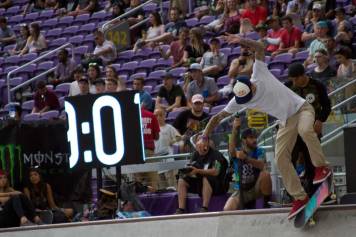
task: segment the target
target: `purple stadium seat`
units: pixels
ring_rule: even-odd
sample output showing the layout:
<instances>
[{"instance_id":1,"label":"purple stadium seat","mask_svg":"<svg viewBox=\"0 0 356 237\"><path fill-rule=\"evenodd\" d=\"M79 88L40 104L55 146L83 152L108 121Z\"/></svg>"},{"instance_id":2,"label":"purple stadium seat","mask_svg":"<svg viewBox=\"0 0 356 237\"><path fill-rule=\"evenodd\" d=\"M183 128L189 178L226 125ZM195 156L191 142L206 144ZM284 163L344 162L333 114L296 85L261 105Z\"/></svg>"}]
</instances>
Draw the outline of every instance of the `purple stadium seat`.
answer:
<instances>
[{"instance_id":1,"label":"purple stadium seat","mask_svg":"<svg viewBox=\"0 0 356 237\"><path fill-rule=\"evenodd\" d=\"M349 0L336 0L336 5L337 7L341 7L344 8L348 3L349 5Z\"/></svg>"},{"instance_id":2,"label":"purple stadium seat","mask_svg":"<svg viewBox=\"0 0 356 237\"><path fill-rule=\"evenodd\" d=\"M292 62L293 54L289 53L285 53L277 55L273 58L271 58L271 60L268 65L268 66L270 69L274 69L276 68L281 70L282 72L287 66L287 65L291 63Z\"/></svg>"},{"instance_id":3,"label":"purple stadium seat","mask_svg":"<svg viewBox=\"0 0 356 237\"><path fill-rule=\"evenodd\" d=\"M183 73L184 73L188 70L187 69L186 67L177 67L179 68L174 68L169 71L175 78L181 78Z\"/></svg>"},{"instance_id":4,"label":"purple stadium seat","mask_svg":"<svg viewBox=\"0 0 356 237\"><path fill-rule=\"evenodd\" d=\"M66 28L65 28L61 34L61 37L64 37L77 36L77 31L79 30L79 26L71 26Z\"/></svg>"},{"instance_id":5,"label":"purple stadium seat","mask_svg":"<svg viewBox=\"0 0 356 237\"><path fill-rule=\"evenodd\" d=\"M159 79L151 78L145 78L145 82L144 80L145 85L149 85L153 87L153 88L157 86L157 83L158 85L161 81Z\"/></svg>"},{"instance_id":6,"label":"purple stadium seat","mask_svg":"<svg viewBox=\"0 0 356 237\"><path fill-rule=\"evenodd\" d=\"M17 14L21 11L20 6L13 6L9 8L8 8L3 15L4 16L8 17L10 16L19 15Z\"/></svg>"},{"instance_id":7,"label":"purple stadium seat","mask_svg":"<svg viewBox=\"0 0 356 237\"><path fill-rule=\"evenodd\" d=\"M61 35L62 31L62 28L53 28L55 29L51 29L47 31L46 35L45 35L47 40L52 41L50 40L55 39L57 38Z\"/></svg>"},{"instance_id":8,"label":"purple stadium seat","mask_svg":"<svg viewBox=\"0 0 356 237\"><path fill-rule=\"evenodd\" d=\"M123 51L118 54L118 58L121 59L127 60L132 58L134 55L135 54L133 50L125 50L127 51Z\"/></svg>"},{"instance_id":9,"label":"purple stadium seat","mask_svg":"<svg viewBox=\"0 0 356 237\"><path fill-rule=\"evenodd\" d=\"M67 96L69 92L70 84L71 83L62 83L58 85L57 85L55 89L55 91L56 95L60 97L65 96Z\"/></svg>"},{"instance_id":10,"label":"purple stadium seat","mask_svg":"<svg viewBox=\"0 0 356 237\"><path fill-rule=\"evenodd\" d=\"M174 121L179 114L183 111L187 109L185 108L182 108L175 110L168 113L166 120L170 121Z\"/></svg>"},{"instance_id":11,"label":"purple stadium seat","mask_svg":"<svg viewBox=\"0 0 356 237\"><path fill-rule=\"evenodd\" d=\"M304 51L299 52L295 54L295 56L292 60L292 62L297 62L302 63L307 59L309 55L309 51L308 50L304 50Z\"/></svg>"},{"instance_id":12,"label":"purple stadium seat","mask_svg":"<svg viewBox=\"0 0 356 237\"><path fill-rule=\"evenodd\" d=\"M23 21L22 19L22 23L32 23L34 21L38 20L37 18L39 17L39 13L37 12L31 12L33 13L29 13L25 15Z\"/></svg>"},{"instance_id":13,"label":"purple stadium seat","mask_svg":"<svg viewBox=\"0 0 356 237\"><path fill-rule=\"evenodd\" d=\"M46 61L48 62L43 62L39 63L35 72L35 74L39 74L50 69L54 67L54 63L51 61Z\"/></svg>"},{"instance_id":14,"label":"purple stadium seat","mask_svg":"<svg viewBox=\"0 0 356 237\"><path fill-rule=\"evenodd\" d=\"M73 16L66 16L59 18L59 20L57 24L57 27L66 27L70 26L73 22L74 18Z\"/></svg>"},{"instance_id":15,"label":"purple stadium seat","mask_svg":"<svg viewBox=\"0 0 356 237\"><path fill-rule=\"evenodd\" d=\"M36 121L40 120L40 115L39 113L36 113L32 114L26 114L23 119L25 121Z\"/></svg>"},{"instance_id":16,"label":"purple stadium seat","mask_svg":"<svg viewBox=\"0 0 356 237\"><path fill-rule=\"evenodd\" d=\"M11 56L9 56L2 65L3 68L4 66L4 68L8 66L10 66L19 65L19 64L21 61L21 56L15 55Z\"/></svg>"},{"instance_id":17,"label":"purple stadium seat","mask_svg":"<svg viewBox=\"0 0 356 237\"><path fill-rule=\"evenodd\" d=\"M47 120L51 119L58 118L59 114L59 111L57 110L50 110L52 111L48 111L41 114L41 119L45 119Z\"/></svg>"},{"instance_id":18,"label":"purple stadium seat","mask_svg":"<svg viewBox=\"0 0 356 237\"><path fill-rule=\"evenodd\" d=\"M256 40L260 39L259 38L259 34L256 32L250 32L248 33L247 33L245 37L249 39Z\"/></svg>"},{"instance_id":19,"label":"purple stadium seat","mask_svg":"<svg viewBox=\"0 0 356 237\"><path fill-rule=\"evenodd\" d=\"M50 49L54 49L63 45L67 43L67 38L65 37L61 37L63 38L58 38L53 40L49 42L49 44L48 48Z\"/></svg>"},{"instance_id":20,"label":"purple stadium seat","mask_svg":"<svg viewBox=\"0 0 356 237\"><path fill-rule=\"evenodd\" d=\"M22 106L22 112L23 116L27 114L31 113L32 110L34 105L34 100L28 100L30 101L26 101L22 104L21 108Z\"/></svg>"},{"instance_id":21,"label":"purple stadium seat","mask_svg":"<svg viewBox=\"0 0 356 237\"><path fill-rule=\"evenodd\" d=\"M137 67L136 66L135 73L138 72L150 72L154 65L155 65L156 61L156 59L149 59L141 61Z\"/></svg>"},{"instance_id":22,"label":"purple stadium seat","mask_svg":"<svg viewBox=\"0 0 356 237\"><path fill-rule=\"evenodd\" d=\"M88 14L84 14L80 15L76 16L77 17L73 20L72 24L75 25L82 25L88 23L89 19L90 19L90 15Z\"/></svg>"},{"instance_id":23,"label":"purple stadium seat","mask_svg":"<svg viewBox=\"0 0 356 237\"><path fill-rule=\"evenodd\" d=\"M143 8L143 10L146 14L147 15L152 12L155 12L158 8L157 4L153 3L152 3L145 5Z\"/></svg>"},{"instance_id":24,"label":"purple stadium seat","mask_svg":"<svg viewBox=\"0 0 356 237\"><path fill-rule=\"evenodd\" d=\"M161 80L162 76L166 74L166 70L157 70L152 72L151 72L148 77L147 79L157 79Z\"/></svg>"},{"instance_id":25,"label":"purple stadium seat","mask_svg":"<svg viewBox=\"0 0 356 237\"><path fill-rule=\"evenodd\" d=\"M121 67L121 65L119 64L111 64L112 68L113 66L115 70L117 73Z\"/></svg>"},{"instance_id":26,"label":"purple stadium seat","mask_svg":"<svg viewBox=\"0 0 356 237\"><path fill-rule=\"evenodd\" d=\"M88 47L87 45L83 45L83 46L76 47L74 50L75 57L75 61L78 63L80 63L81 59L84 55L85 54L88 52Z\"/></svg>"},{"instance_id":27,"label":"purple stadium seat","mask_svg":"<svg viewBox=\"0 0 356 237\"><path fill-rule=\"evenodd\" d=\"M268 64L271 60L271 56L267 56L266 54L264 62Z\"/></svg>"},{"instance_id":28,"label":"purple stadium seat","mask_svg":"<svg viewBox=\"0 0 356 237\"><path fill-rule=\"evenodd\" d=\"M84 40L84 36L82 35L75 35L77 36L73 36L68 39L68 42L76 46L82 45Z\"/></svg>"},{"instance_id":29,"label":"purple stadium seat","mask_svg":"<svg viewBox=\"0 0 356 237\"><path fill-rule=\"evenodd\" d=\"M229 47L225 47L227 48L222 48L221 47L220 52L224 53L224 55L228 57L231 53L232 51L233 50Z\"/></svg>"},{"instance_id":30,"label":"purple stadium seat","mask_svg":"<svg viewBox=\"0 0 356 237\"><path fill-rule=\"evenodd\" d=\"M41 20L43 20L41 21L46 20L52 18L54 15L54 10L50 9L48 10L42 10L40 13L39 17L36 19Z\"/></svg>"},{"instance_id":31,"label":"purple stadium seat","mask_svg":"<svg viewBox=\"0 0 356 237\"><path fill-rule=\"evenodd\" d=\"M21 61L20 63L22 64L32 61L37 58L38 54L37 56L37 53L29 53L27 54L26 54L21 57Z\"/></svg>"},{"instance_id":32,"label":"purple stadium seat","mask_svg":"<svg viewBox=\"0 0 356 237\"><path fill-rule=\"evenodd\" d=\"M92 14L89 20L89 23L101 22L101 21L105 20L105 18L107 15L108 14L104 11L98 11L100 12L96 12Z\"/></svg>"},{"instance_id":33,"label":"purple stadium seat","mask_svg":"<svg viewBox=\"0 0 356 237\"><path fill-rule=\"evenodd\" d=\"M24 17L23 15L17 15L10 17L8 20L8 24L11 25L17 24L22 22Z\"/></svg>"},{"instance_id":34,"label":"purple stadium seat","mask_svg":"<svg viewBox=\"0 0 356 237\"><path fill-rule=\"evenodd\" d=\"M162 57L162 55L159 51L155 50L154 50L150 52L149 52L147 56L148 59L158 59Z\"/></svg>"},{"instance_id":35,"label":"purple stadium seat","mask_svg":"<svg viewBox=\"0 0 356 237\"><path fill-rule=\"evenodd\" d=\"M214 115L221 111L222 110L227 106L225 105L220 105L212 107L210 112L209 113L210 115Z\"/></svg>"},{"instance_id":36,"label":"purple stadium seat","mask_svg":"<svg viewBox=\"0 0 356 237\"><path fill-rule=\"evenodd\" d=\"M158 59L156 65L154 66L154 70L166 69L166 68L171 66L173 64L173 60L171 56L169 59L166 59L162 58Z\"/></svg>"},{"instance_id":37,"label":"purple stadium seat","mask_svg":"<svg viewBox=\"0 0 356 237\"><path fill-rule=\"evenodd\" d=\"M129 78L129 80L134 80L136 78L146 78L147 74L144 72L140 72L142 73L138 73L132 74Z\"/></svg>"},{"instance_id":38,"label":"purple stadium seat","mask_svg":"<svg viewBox=\"0 0 356 237\"><path fill-rule=\"evenodd\" d=\"M235 53L239 55L241 54L241 47L239 46L234 48L233 47L232 53Z\"/></svg>"},{"instance_id":39,"label":"purple stadium seat","mask_svg":"<svg viewBox=\"0 0 356 237\"><path fill-rule=\"evenodd\" d=\"M60 108L61 109L65 108L64 107L65 96L61 97L57 100L59 100Z\"/></svg>"},{"instance_id":40,"label":"purple stadium seat","mask_svg":"<svg viewBox=\"0 0 356 237\"><path fill-rule=\"evenodd\" d=\"M277 78L279 78L281 76L281 72L282 72L280 69L276 68L274 69L270 69L269 71Z\"/></svg>"},{"instance_id":41,"label":"purple stadium seat","mask_svg":"<svg viewBox=\"0 0 356 237\"><path fill-rule=\"evenodd\" d=\"M57 26L58 20L57 18L53 18L51 19L45 20L41 25L41 30L47 30L51 29L55 27L59 27Z\"/></svg>"},{"instance_id":42,"label":"purple stadium seat","mask_svg":"<svg viewBox=\"0 0 356 237\"><path fill-rule=\"evenodd\" d=\"M23 78L21 77L13 77L15 78L10 78L10 86L13 87L14 87L21 84L23 82Z\"/></svg>"},{"instance_id":43,"label":"purple stadium seat","mask_svg":"<svg viewBox=\"0 0 356 237\"><path fill-rule=\"evenodd\" d=\"M189 18L191 19L186 19L185 21L187 25L187 27L188 27L190 28L195 26L198 25L199 22L197 18Z\"/></svg>"},{"instance_id":44,"label":"purple stadium seat","mask_svg":"<svg viewBox=\"0 0 356 237\"><path fill-rule=\"evenodd\" d=\"M95 23L87 23L89 24L82 25L78 31L77 33L80 34L89 33L93 33L95 31L96 27Z\"/></svg>"},{"instance_id":45,"label":"purple stadium seat","mask_svg":"<svg viewBox=\"0 0 356 237\"><path fill-rule=\"evenodd\" d=\"M217 85L219 88L224 86L228 84L230 82L230 78L226 75L224 76L222 76L217 79Z\"/></svg>"},{"instance_id":46,"label":"purple stadium seat","mask_svg":"<svg viewBox=\"0 0 356 237\"><path fill-rule=\"evenodd\" d=\"M144 87L144 91L148 92L146 93L151 93L153 88L153 86L151 85L145 85Z\"/></svg>"},{"instance_id":47,"label":"purple stadium seat","mask_svg":"<svg viewBox=\"0 0 356 237\"><path fill-rule=\"evenodd\" d=\"M210 23L215 20L215 16L211 16L207 15L209 16L204 16L200 19L199 24L202 25L206 25Z\"/></svg>"},{"instance_id":48,"label":"purple stadium seat","mask_svg":"<svg viewBox=\"0 0 356 237\"><path fill-rule=\"evenodd\" d=\"M3 14L4 16L5 10L4 8L0 8L0 13L1 17Z\"/></svg>"},{"instance_id":49,"label":"purple stadium seat","mask_svg":"<svg viewBox=\"0 0 356 237\"><path fill-rule=\"evenodd\" d=\"M132 73L135 69L137 67L138 63L137 61L130 61L132 62L124 63L118 72L120 74L128 74Z\"/></svg>"},{"instance_id":50,"label":"purple stadium seat","mask_svg":"<svg viewBox=\"0 0 356 237\"><path fill-rule=\"evenodd\" d=\"M36 69L36 64L31 64L23 68L19 69L20 70L13 75L21 77L25 80L29 79L33 76Z\"/></svg>"}]
</instances>

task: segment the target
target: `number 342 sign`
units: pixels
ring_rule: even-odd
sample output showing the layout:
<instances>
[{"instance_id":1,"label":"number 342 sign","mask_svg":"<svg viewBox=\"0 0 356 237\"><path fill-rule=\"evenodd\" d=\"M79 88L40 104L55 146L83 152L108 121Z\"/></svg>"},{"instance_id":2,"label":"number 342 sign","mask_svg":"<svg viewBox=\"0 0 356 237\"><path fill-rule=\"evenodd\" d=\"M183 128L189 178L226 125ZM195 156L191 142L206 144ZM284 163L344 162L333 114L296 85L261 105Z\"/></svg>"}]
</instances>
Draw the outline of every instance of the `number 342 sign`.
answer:
<instances>
[{"instance_id":1,"label":"number 342 sign","mask_svg":"<svg viewBox=\"0 0 356 237\"><path fill-rule=\"evenodd\" d=\"M139 94L133 91L124 91L124 92L68 97L65 100L65 110L67 114L68 127L67 138L70 149L70 159L69 157L70 168L77 166L84 166L95 167L110 166L128 164L138 164L144 162L143 138L142 135L139 96Z\"/></svg>"}]
</instances>

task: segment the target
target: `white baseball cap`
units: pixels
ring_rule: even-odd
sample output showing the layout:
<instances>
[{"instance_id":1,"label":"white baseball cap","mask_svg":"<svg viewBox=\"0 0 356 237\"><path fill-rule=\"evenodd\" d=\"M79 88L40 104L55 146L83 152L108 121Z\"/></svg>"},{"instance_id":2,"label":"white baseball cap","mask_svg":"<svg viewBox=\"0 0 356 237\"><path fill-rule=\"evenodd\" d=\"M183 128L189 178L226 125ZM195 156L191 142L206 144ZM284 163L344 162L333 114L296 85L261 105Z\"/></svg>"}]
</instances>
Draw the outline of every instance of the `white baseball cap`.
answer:
<instances>
[{"instance_id":1,"label":"white baseball cap","mask_svg":"<svg viewBox=\"0 0 356 237\"><path fill-rule=\"evenodd\" d=\"M203 103L204 101L204 97L200 94L195 94L192 98L192 103L200 102Z\"/></svg>"}]
</instances>

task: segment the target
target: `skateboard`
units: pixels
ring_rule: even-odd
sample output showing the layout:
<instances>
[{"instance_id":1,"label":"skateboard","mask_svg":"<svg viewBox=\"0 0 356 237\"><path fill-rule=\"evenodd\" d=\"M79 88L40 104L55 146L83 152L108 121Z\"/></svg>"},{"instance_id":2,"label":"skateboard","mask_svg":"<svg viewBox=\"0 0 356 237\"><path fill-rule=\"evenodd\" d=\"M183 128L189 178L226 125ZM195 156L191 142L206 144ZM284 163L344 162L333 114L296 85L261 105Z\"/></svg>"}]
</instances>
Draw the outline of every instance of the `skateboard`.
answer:
<instances>
[{"instance_id":1,"label":"skateboard","mask_svg":"<svg viewBox=\"0 0 356 237\"><path fill-rule=\"evenodd\" d=\"M292 205L292 203L287 203L279 202L269 201L268 204L273 208L278 208L291 207Z\"/></svg>"},{"instance_id":2,"label":"skateboard","mask_svg":"<svg viewBox=\"0 0 356 237\"><path fill-rule=\"evenodd\" d=\"M333 179L331 174L326 180L322 182L318 188L312 196L302 211L296 215L294 222L294 226L297 228L301 228L306 226L306 224L309 224L309 226L314 226L316 223L316 219L315 221L314 215L317 210L328 196L331 194L331 199L336 198L336 197L332 192L333 187L332 182Z\"/></svg>"}]
</instances>

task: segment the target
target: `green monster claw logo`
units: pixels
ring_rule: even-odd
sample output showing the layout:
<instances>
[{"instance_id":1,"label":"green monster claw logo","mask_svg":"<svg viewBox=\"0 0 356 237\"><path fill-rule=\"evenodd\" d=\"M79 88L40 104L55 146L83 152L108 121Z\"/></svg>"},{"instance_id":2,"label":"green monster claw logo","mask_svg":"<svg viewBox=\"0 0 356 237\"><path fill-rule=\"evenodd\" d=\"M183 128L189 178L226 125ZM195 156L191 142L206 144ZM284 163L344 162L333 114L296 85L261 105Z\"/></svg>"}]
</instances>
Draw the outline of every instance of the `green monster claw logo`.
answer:
<instances>
[{"instance_id":1,"label":"green monster claw logo","mask_svg":"<svg viewBox=\"0 0 356 237\"><path fill-rule=\"evenodd\" d=\"M21 156L22 158L22 151L21 146L13 144L9 144L7 145L0 145L0 162L2 169L6 171L10 171L10 175L11 185L14 185L15 180L14 182L15 177L14 175L15 167L15 163L19 164L18 165L19 171L19 177L21 181L22 179L22 174L23 172ZM17 161L16 163L16 159L18 159Z\"/></svg>"}]
</instances>

